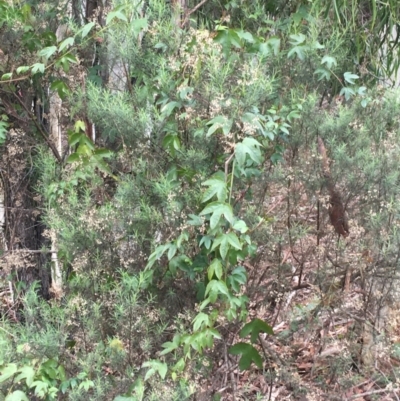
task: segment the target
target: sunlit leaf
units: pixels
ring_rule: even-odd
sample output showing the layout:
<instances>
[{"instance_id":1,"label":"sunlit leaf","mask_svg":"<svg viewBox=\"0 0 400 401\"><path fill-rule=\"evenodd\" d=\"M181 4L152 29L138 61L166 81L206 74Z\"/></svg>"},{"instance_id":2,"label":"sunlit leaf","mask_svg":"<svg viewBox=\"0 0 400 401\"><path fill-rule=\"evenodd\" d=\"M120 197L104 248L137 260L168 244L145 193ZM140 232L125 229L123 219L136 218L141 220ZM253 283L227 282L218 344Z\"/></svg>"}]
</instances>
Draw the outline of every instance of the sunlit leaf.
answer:
<instances>
[{"instance_id":1,"label":"sunlit leaf","mask_svg":"<svg viewBox=\"0 0 400 401\"><path fill-rule=\"evenodd\" d=\"M334 57L327 55L326 55L322 58L321 63L322 64L326 64L327 68L330 69L331 69L337 65L336 57L335 59Z\"/></svg>"},{"instance_id":2,"label":"sunlit leaf","mask_svg":"<svg viewBox=\"0 0 400 401\"><path fill-rule=\"evenodd\" d=\"M32 74L35 74L39 72L42 73L44 73L45 69L45 65L41 63L36 63L31 66L32 71Z\"/></svg>"},{"instance_id":3,"label":"sunlit leaf","mask_svg":"<svg viewBox=\"0 0 400 401\"><path fill-rule=\"evenodd\" d=\"M15 390L17 391L14 391L6 397L4 401L29 401L28 397L27 396L24 392L20 390Z\"/></svg>"},{"instance_id":4,"label":"sunlit leaf","mask_svg":"<svg viewBox=\"0 0 400 401\"><path fill-rule=\"evenodd\" d=\"M39 56L44 57L45 57L47 61L57 50L57 47L55 46L48 46L50 47L46 47L39 51Z\"/></svg>"},{"instance_id":5,"label":"sunlit leaf","mask_svg":"<svg viewBox=\"0 0 400 401\"><path fill-rule=\"evenodd\" d=\"M95 26L95 24L94 22L90 22L83 26L82 31L81 29L81 34L82 38L85 38L93 27Z\"/></svg>"},{"instance_id":6,"label":"sunlit leaf","mask_svg":"<svg viewBox=\"0 0 400 401\"><path fill-rule=\"evenodd\" d=\"M359 76L350 72L346 72L345 71L344 76L345 81L352 85L355 84L355 80L359 79Z\"/></svg>"},{"instance_id":7,"label":"sunlit leaf","mask_svg":"<svg viewBox=\"0 0 400 401\"><path fill-rule=\"evenodd\" d=\"M63 51L65 49L73 45L74 43L74 38L72 37L68 37L59 44L59 48L58 51L59 53Z\"/></svg>"}]
</instances>

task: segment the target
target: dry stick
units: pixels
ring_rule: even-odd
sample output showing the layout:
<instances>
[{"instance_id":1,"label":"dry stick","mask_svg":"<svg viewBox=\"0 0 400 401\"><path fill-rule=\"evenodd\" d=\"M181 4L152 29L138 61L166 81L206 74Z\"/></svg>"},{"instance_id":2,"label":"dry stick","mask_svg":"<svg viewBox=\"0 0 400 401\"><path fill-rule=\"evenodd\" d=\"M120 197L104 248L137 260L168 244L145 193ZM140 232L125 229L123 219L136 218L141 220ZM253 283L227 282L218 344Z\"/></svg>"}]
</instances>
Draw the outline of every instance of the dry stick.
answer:
<instances>
[{"instance_id":1,"label":"dry stick","mask_svg":"<svg viewBox=\"0 0 400 401\"><path fill-rule=\"evenodd\" d=\"M194 7L194 8L187 12L183 21L181 24L181 28L183 28L186 24L188 21L189 16L194 12L199 9L202 5L206 3L209 0L203 0L198 4Z\"/></svg>"},{"instance_id":2,"label":"dry stick","mask_svg":"<svg viewBox=\"0 0 400 401\"><path fill-rule=\"evenodd\" d=\"M227 369L227 370L224 376L223 381L223 386L226 387L227 381L227 377L229 372L230 374L230 367L229 360L227 354L226 344L224 344L224 356L225 362Z\"/></svg>"},{"instance_id":3,"label":"dry stick","mask_svg":"<svg viewBox=\"0 0 400 401\"><path fill-rule=\"evenodd\" d=\"M123 65L125 75L127 82L128 90L131 95L133 94L133 89L130 76L129 76L127 68L124 62Z\"/></svg>"},{"instance_id":4,"label":"dry stick","mask_svg":"<svg viewBox=\"0 0 400 401\"><path fill-rule=\"evenodd\" d=\"M388 377L385 375L383 371L382 371L378 368L377 367L378 372L384 377L386 381L389 381ZM399 399L395 392L395 390L392 390L393 393L397 400L398 401L399 401Z\"/></svg>"},{"instance_id":5,"label":"dry stick","mask_svg":"<svg viewBox=\"0 0 400 401\"><path fill-rule=\"evenodd\" d=\"M0 330L2 330L9 335L15 338L16 338L16 336L2 327L0 325Z\"/></svg>"},{"instance_id":6,"label":"dry stick","mask_svg":"<svg viewBox=\"0 0 400 401\"><path fill-rule=\"evenodd\" d=\"M385 389L374 390L358 394L350 397L345 400L348 401L354 400L358 398L370 395L382 393L387 392L393 392L400 391L400 388L396 388L391 390Z\"/></svg>"},{"instance_id":7,"label":"dry stick","mask_svg":"<svg viewBox=\"0 0 400 401\"><path fill-rule=\"evenodd\" d=\"M231 380L232 384L232 393L233 401L236 401L235 395L236 387L234 372L233 369L230 373ZM226 343L224 344L225 352L225 359L228 366L228 370L230 368L230 364L229 359L227 353Z\"/></svg>"},{"instance_id":8,"label":"dry stick","mask_svg":"<svg viewBox=\"0 0 400 401\"><path fill-rule=\"evenodd\" d=\"M14 95L15 97L34 123L40 134L44 139L45 141L52 151L54 155L59 163L62 163L62 159L57 149L43 129L39 124L36 119L35 117L30 111L25 104L15 92Z\"/></svg>"},{"instance_id":9,"label":"dry stick","mask_svg":"<svg viewBox=\"0 0 400 401\"><path fill-rule=\"evenodd\" d=\"M22 250L14 250L8 251L4 253L0 256L0 260L3 259L12 254L24 253L35 254L50 254L54 252L55 251L47 250L26 250L20 249Z\"/></svg>"},{"instance_id":10,"label":"dry stick","mask_svg":"<svg viewBox=\"0 0 400 401\"><path fill-rule=\"evenodd\" d=\"M232 153L230 157L229 157L225 163L225 180L227 179L228 173L228 168L229 164L234 156L235 154L236 153Z\"/></svg>"},{"instance_id":11,"label":"dry stick","mask_svg":"<svg viewBox=\"0 0 400 401\"><path fill-rule=\"evenodd\" d=\"M258 334L258 338L262 348L264 355L265 359L267 360L268 358L266 350L264 344L263 340L260 334ZM273 380L272 375L271 373L271 379L269 384L270 390L269 389L268 401L272 400L271 399L272 393Z\"/></svg>"},{"instance_id":12,"label":"dry stick","mask_svg":"<svg viewBox=\"0 0 400 401\"><path fill-rule=\"evenodd\" d=\"M291 216L290 209L291 206L290 201L290 196L289 192L290 192L291 181L289 178L288 183L287 204L287 211L288 215L287 220L287 224L289 243L291 254L294 260L299 264L300 268L300 272L299 276L298 285L301 285L301 282L303 273L304 259L304 254L301 261L295 256L293 248L293 243L291 233L291 223L290 214ZM292 273L292 277L293 279L294 275L297 271L297 268L293 274ZM275 321L276 321L278 315L277 314Z\"/></svg>"}]
</instances>

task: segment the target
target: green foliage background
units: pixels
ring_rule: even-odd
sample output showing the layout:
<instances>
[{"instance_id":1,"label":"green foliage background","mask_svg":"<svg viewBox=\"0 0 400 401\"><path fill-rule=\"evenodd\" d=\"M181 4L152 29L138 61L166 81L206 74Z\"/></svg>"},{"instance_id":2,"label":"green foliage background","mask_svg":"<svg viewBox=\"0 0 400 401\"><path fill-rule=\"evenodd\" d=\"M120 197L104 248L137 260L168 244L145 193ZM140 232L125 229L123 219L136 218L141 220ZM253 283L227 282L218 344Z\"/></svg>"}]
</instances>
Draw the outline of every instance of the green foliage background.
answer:
<instances>
[{"instance_id":1,"label":"green foliage background","mask_svg":"<svg viewBox=\"0 0 400 401\"><path fill-rule=\"evenodd\" d=\"M298 269L309 263L319 267L307 279L315 288L316 309L299 313L305 319L322 310L333 310L338 302L333 286L349 264L356 267L361 290L374 295L364 299L364 310L398 300L395 288L398 266L399 125L397 93L378 85L398 70L397 60L379 53L384 43L397 46L387 32L398 23L398 6L389 0L385 5L370 1L334 2L210 1L191 14L184 27L178 27L170 4L159 0L149 0L144 12L139 2L112 3L101 24L68 21L68 42L57 41L54 17L66 3L16 7L0 1L0 48L10 58L1 63L0 137L4 152L10 144L7 130L19 127L17 116L32 120L23 127L35 144L30 164L33 174L28 188L36 197L46 245L56 244L63 275L63 289L46 300L41 296L40 283L28 285L18 278L18 268L9 269L3 283L11 282L18 300L13 320L3 309L0 330L0 396L9 401L26 399L67 400L184 400L199 392L201 378L210 379L222 347L230 346L242 370L257 366L264 375L266 351L259 341L259 333L271 334L274 321L255 319L249 303L258 296L267 305L291 286L292 267L281 262L281 249L290 246L293 254L302 251ZM332 177L342 193L351 218L351 245L335 242L327 225L317 234L312 219L301 217L305 203L314 211L323 204L321 163L315 146L318 134L323 138L330 154ZM33 93L45 106L49 89L57 92L64 102L63 129L69 140L70 156L58 154L30 108L15 99L15 93ZM293 318L293 325L276 339L290 344L302 322ZM86 137L84 119L94 123L98 136L95 144ZM343 373L351 371L353 360L344 358L338 362ZM93 43L102 43L96 49L99 66L90 65ZM257 270L264 269L271 279L264 281ZM46 258L43 269L51 272L51 260ZM11 46L15 42L18 48L11 61ZM308 241L318 235L318 247ZM288 375L293 373L287 365L282 367ZM230 336L235 331L244 342ZM342 390L352 385L341 381Z\"/></svg>"}]
</instances>

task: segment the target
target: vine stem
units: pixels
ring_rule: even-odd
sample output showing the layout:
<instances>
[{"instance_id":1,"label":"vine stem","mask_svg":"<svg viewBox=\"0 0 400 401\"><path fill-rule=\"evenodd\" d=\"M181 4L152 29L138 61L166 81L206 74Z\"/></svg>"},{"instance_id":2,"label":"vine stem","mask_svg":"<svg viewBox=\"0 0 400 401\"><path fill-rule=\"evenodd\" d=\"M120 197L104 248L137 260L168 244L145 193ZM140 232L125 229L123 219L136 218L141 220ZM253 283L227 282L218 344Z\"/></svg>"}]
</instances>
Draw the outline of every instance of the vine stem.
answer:
<instances>
[{"instance_id":1,"label":"vine stem","mask_svg":"<svg viewBox=\"0 0 400 401\"><path fill-rule=\"evenodd\" d=\"M229 195L229 202L227 203L231 204L232 193L233 189L234 172L235 164L235 159L233 162L232 168L230 188Z\"/></svg>"}]
</instances>

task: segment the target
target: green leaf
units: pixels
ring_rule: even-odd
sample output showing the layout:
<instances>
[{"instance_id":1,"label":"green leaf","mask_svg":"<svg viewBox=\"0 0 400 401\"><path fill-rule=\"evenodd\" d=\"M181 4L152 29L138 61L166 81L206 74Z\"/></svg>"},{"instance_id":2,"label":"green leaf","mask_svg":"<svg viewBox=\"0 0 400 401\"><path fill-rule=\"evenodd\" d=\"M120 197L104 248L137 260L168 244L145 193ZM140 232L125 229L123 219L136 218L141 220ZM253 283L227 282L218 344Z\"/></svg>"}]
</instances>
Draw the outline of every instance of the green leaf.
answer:
<instances>
[{"instance_id":1,"label":"green leaf","mask_svg":"<svg viewBox=\"0 0 400 401\"><path fill-rule=\"evenodd\" d=\"M242 48L241 41L236 29L226 29L226 28L222 30L220 29L217 35L215 36L214 41L221 44L224 50L224 55L228 55L229 52L231 47L233 46L239 49Z\"/></svg>"},{"instance_id":2,"label":"green leaf","mask_svg":"<svg viewBox=\"0 0 400 401\"><path fill-rule=\"evenodd\" d=\"M229 232L226 236L228 240L228 241L232 247L239 250L242 249L242 246L237 236L234 232Z\"/></svg>"},{"instance_id":3,"label":"green leaf","mask_svg":"<svg viewBox=\"0 0 400 401\"><path fill-rule=\"evenodd\" d=\"M293 119L297 119L301 118L301 114L296 110L292 110L288 115L286 118L291 124L292 120Z\"/></svg>"},{"instance_id":4,"label":"green leaf","mask_svg":"<svg viewBox=\"0 0 400 401\"><path fill-rule=\"evenodd\" d=\"M74 39L73 37L69 37L65 39L59 44L59 48L58 51L59 53L63 51L64 49L69 47L73 45L74 43Z\"/></svg>"},{"instance_id":5,"label":"green leaf","mask_svg":"<svg viewBox=\"0 0 400 401\"><path fill-rule=\"evenodd\" d=\"M126 16L123 12L125 7L123 6L119 6L121 7L117 7L114 11L109 12L106 19L106 25L109 25L112 20L116 18L126 22L128 22L128 20Z\"/></svg>"},{"instance_id":6,"label":"green leaf","mask_svg":"<svg viewBox=\"0 0 400 401\"><path fill-rule=\"evenodd\" d=\"M158 373L159 374L162 380L164 380L167 372L168 370L167 364L161 362L157 360L151 360L142 364L142 367L148 367L150 368L147 372L144 379L146 382L153 374Z\"/></svg>"},{"instance_id":7,"label":"green leaf","mask_svg":"<svg viewBox=\"0 0 400 401\"><path fill-rule=\"evenodd\" d=\"M221 262L219 259L215 258L211 263L207 270L208 276L208 280L210 281L213 279L214 275L219 279L221 279L223 275L223 267Z\"/></svg>"},{"instance_id":8,"label":"green leaf","mask_svg":"<svg viewBox=\"0 0 400 401\"><path fill-rule=\"evenodd\" d=\"M356 81L359 77L359 76L350 72L346 72L345 74L344 72L344 77L345 81L352 85L355 84L355 79Z\"/></svg>"},{"instance_id":9,"label":"green leaf","mask_svg":"<svg viewBox=\"0 0 400 401\"><path fill-rule=\"evenodd\" d=\"M16 69L17 74L25 73L25 72L29 71L30 67L28 66L21 66Z\"/></svg>"},{"instance_id":10,"label":"green leaf","mask_svg":"<svg viewBox=\"0 0 400 401\"><path fill-rule=\"evenodd\" d=\"M203 224L203 220L200 216L192 214L189 214L190 219L188 220L187 221L188 224L194 226L202 226Z\"/></svg>"},{"instance_id":11,"label":"green leaf","mask_svg":"<svg viewBox=\"0 0 400 401\"><path fill-rule=\"evenodd\" d=\"M74 132L77 133L81 133L86 131L86 127L84 121L80 120L77 120L74 125ZM72 147L70 140L69 139L69 143Z\"/></svg>"},{"instance_id":12,"label":"green leaf","mask_svg":"<svg viewBox=\"0 0 400 401\"><path fill-rule=\"evenodd\" d=\"M319 68L315 70L314 75L317 74L319 75L318 80L318 81L322 81L320 80L324 79L328 81L329 79L330 81L331 75L330 71L324 68Z\"/></svg>"},{"instance_id":13,"label":"green leaf","mask_svg":"<svg viewBox=\"0 0 400 401\"><path fill-rule=\"evenodd\" d=\"M229 353L235 355L242 355L239 361L239 368L242 370L246 370L250 367L252 362L254 362L258 368L262 369L262 359L259 353L251 344L243 343L238 343L233 346L229 348Z\"/></svg>"},{"instance_id":14,"label":"green leaf","mask_svg":"<svg viewBox=\"0 0 400 401\"><path fill-rule=\"evenodd\" d=\"M231 129L233 122L233 120L229 119L225 116L220 115L207 122L207 125L210 126L206 135L207 137L212 135L214 133L219 129L222 129L222 131L225 136L228 135Z\"/></svg>"},{"instance_id":15,"label":"green leaf","mask_svg":"<svg viewBox=\"0 0 400 401\"><path fill-rule=\"evenodd\" d=\"M228 191L225 180L225 174L219 171L214 174L212 178L201 184L209 187L203 194L202 203L206 202L214 196L216 196L219 202L223 202L226 200Z\"/></svg>"},{"instance_id":16,"label":"green leaf","mask_svg":"<svg viewBox=\"0 0 400 401\"><path fill-rule=\"evenodd\" d=\"M254 113L246 112L241 116L241 120L245 123L249 123L251 125L255 126L260 132L263 136L266 136L265 127L264 128L265 121L265 117L261 115L258 113Z\"/></svg>"},{"instance_id":17,"label":"green leaf","mask_svg":"<svg viewBox=\"0 0 400 401\"><path fill-rule=\"evenodd\" d=\"M80 156L76 153L74 153L69 156L68 157L66 161L66 163L72 163L76 162L80 160Z\"/></svg>"},{"instance_id":18,"label":"green leaf","mask_svg":"<svg viewBox=\"0 0 400 401\"><path fill-rule=\"evenodd\" d=\"M148 25L148 21L147 18L140 18L133 20L131 23L135 36L137 37L142 30L146 29Z\"/></svg>"},{"instance_id":19,"label":"green leaf","mask_svg":"<svg viewBox=\"0 0 400 401\"><path fill-rule=\"evenodd\" d=\"M78 149L78 151L81 146L86 146L90 151L89 153L85 151L86 152L81 152L91 154L91 151L94 151L95 147L94 143L93 142L86 134L82 133L80 136L79 143L80 145Z\"/></svg>"},{"instance_id":20,"label":"green leaf","mask_svg":"<svg viewBox=\"0 0 400 401\"><path fill-rule=\"evenodd\" d=\"M210 226L212 230L217 226L222 214L228 222L233 223L233 211L232 206L227 203L219 202L211 202L200 212L199 216L210 214L211 212L210 222Z\"/></svg>"},{"instance_id":21,"label":"green leaf","mask_svg":"<svg viewBox=\"0 0 400 401\"><path fill-rule=\"evenodd\" d=\"M172 101L167 103L161 108L161 112L163 116L163 117L167 117L171 115L173 110L176 108L180 109L179 108L182 106L182 102Z\"/></svg>"},{"instance_id":22,"label":"green leaf","mask_svg":"<svg viewBox=\"0 0 400 401\"><path fill-rule=\"evenodd\" d=\"M41 63L36 63L31 66L32 71L32 74L35 74L39 72L42 73L44 73L45 69L45 65Z\"/></svg>"},{"instance_id":23,"label":"green leaf","mask_svg":"<svg viewBox=\"0 0 400 401\"><path fill-rule=\"evenodd\" d=\"M321 44L317 41L316 41L312 43L311 48L314 49L321 50L319 49L324 49L325 47L325 46Z\"/></svg>"},{"instance_id":24,"label":"green leaf","mask_svg":"<svg viewBox=\"0 0 400 401\"><path fill-rule=\"evenodd\" d=\"M167 342L161 345L163 346L164 350L160 352L161 357L162 356L173 351L179 347L180 345L181 336L178 334L177 333L174 337L172 342Z\"/></svg>"},{"instance_id":25,"label":"green leaf","mask_svg":"<svg viewBox=\"0 0 400 401\"><path fill-rule=\"evenodd\" d=\"M32 382L32 387L35 387L35 395L44 398L48 390L50 385L46 382L39 380Z\"/></svg>"},{"instance_id":26,"label":"green leaf","mask_svg":"<svg viewBox=\"0 0 400 401\"><path fill-rule=\"evenodd\" d=\"M226 296L229 296L229 291L227 287L225 282L221 280L211 280L207 285L205 293L205 297L206 296L210 293L210 294L215 296L215 300L218 295L222 294Z\"/></svg>"},{"instance_id":27,"label":"green leaf","mask_svg":"<svg viewBox=\"0 0 400 401\"><path fill-rule=\"evenodd\" d=\"M178 237L176 241L176 245L178 249L180 249L183 242L185 242L189 240L189 235L187 231L185 229Z\"/></svg>"},{"instance_id":28,"label":"green leaf","mask_svg":"<svg viewBox=\"0 0 400 401\"><path fill-rule=\"evenodd\" d=\"M357 93L357 94L361 96L365 96L366 94L367 88L364 86L362 86L358 88Z\"/></svg>"},{"instance_id":29,"label":"green leaf","mask_svg":"<svg viewBox=\"0 0 400 401\"><path fill-rule=\"evenodd\" d=\"M0 119L0 145L2 145L5 143L9 126L9 124L5 121L1 121Z\"/></svg>"},{"instance_id":30,"label":"green leaf","mask_svg":"<svg viewBox=\"0 0 400 401\"><path fill-rule=\"evenodd\" d=\"M346 100L347 101L356 94L354 90L352 88L348 87L343 87L340 92L340 95L344 95Z\"/></svg>"},{"instance_id":31,"label":"green leaf","mask_svg":"<svg viewBox=\"0 0 400 401\"><path fill-rule=\"evenodd\" d=\"M61 380L66 380L66 374L65 369L63 365L59 365L57 368L57 370L59 373L58 378Z\"/></svg>"},{"instance_id":32,"label":"green leaf","mask_svg":"<svg viewBox=\"0 0 400 401\"><path fill-rule=\"evenodd\" d=\"M327 55L326 55L322 58L321 63L322 64L326 64L326 65L328 69L332 69L333 67L337 66L337 62L335 58Z\"/></svg>"},{"instance_id":33,"label":"green leaf","mask_svg":"<svg viewBox=\"0 0 400 401\"><path fill-rule=\"evenodd\" d=\"M193 329L194 331L198 331L199 329L203 329L210 326L211 325L210 321L210 317L206 313L200 312L199 312L193 320Z\"/></svg>"},{"instance_id":34,"label":"green leaf","mask_svg":"<svg viewBox=\"0 0 400 401\"><path fill-rule=\"evenodd\" d=\"M77 58L73 55L68 53L64 55L63 59L66 60L71 63L78 64L78 62Z\"/></svg>"},{"instance_id":35,"label":"green leaf","mask_svg":"<svg viewBox=\"0 0 400 401\"><path fill-rule=\"evenodd\" d=\"M185 367L185 363L184 358L180 358L177 363L173 366L173 370L178 372L182 372L183 371Z\"/></svg>"},{"instance_id":36,"label":"green leaf","mask_svg":"<svg viewBox=\"0 0 400 401\"><path fill-rule=\"evenodd\" d=\"M20 390L16 390L7 396L4 401L29 401L28 397L27 396L24 392Z\"/></svg>"},{"instance_id":37,"label":"green leaf","mask_svg":"<svg viewBox=\"0 0 400 401\"><path fill-rule=\"evenodd\" d=\"M5 381L11 377L16 373L18 369L16 364L12 363L9 364L5 366L6 367L1 368L0 372L1 374L0 379L0 383L4 382Z\"/></svg>"},{"instance_id":38,"label":"green leaf","mask_svg":"<svg viewBox=\"0 0 400 401\"><path fill-rule=\"evenodd\" d=\"M39 56L46 58L47 61L57 50L57 47L55 46L48 46L50 47L46 47L39 51Z\"/></svg>"},{"instance_id":39,"label":"green leaf","mask_svg":"<svg viewBox=\"0 0 400 401\"><path fill-rule=\"evenodd\" d=\"M95 150L94 149L93 155L102 158L109 158L113 156L114 154L114 152L108 149L104 148L99 148Z\"/></svg>"},{"instance_id":40,"label":"green leaf","mask_svg":"<svg viewBox=\"0 0 400 401\"><path fill-rule=\"evenodd\" d=\"M175 243L171 243L170 245L169 243L169 248L167 256L169 261L174 257L177 251L177 247Z\"/></svg>"},{"instance_id":41,"label":"green leaf","mask_svg":"<svg viewBox=\"0 0 400 401\"><path fill-rule=\"evenodd\" d=\"M26 383L28 387L31 387L32 385L35 374L35 370L30 366L22 366L19 370L20 373L16 376L14 380L17 382L19 382L24 379L26 380Z\"/></svg>"},{"instance_id":42,"label":"green leaf","mask_svg":"<svg viewBox=\"0 0 400 401\"><path fill-rule=\"evenodd\" d=\"M56 61L55 66L58 68L62 68L65 73L69 72L70 65L71 63L75 64L79 62L78 61L75 56L69 53L65 53L60 59Z\"/></svg>"},{"instance_id":43,"label":"green leaf","mask_svg":"<svg viewBox=\"0 0 400 401\"><path fill-rule=\"evenodd\" d=\"M120 396L115 397L113 401L136 401L139 400L135 397L131 396L124 396L118 395Z\"/></svg>"},{"instance_id":44,"label":"green leaf","mask_svg":"<svg viewBox=\"0 0 400 401\"><path fill-rule=\"evenodd\" d=\"M85 144L80 144L76 152L78 154L82 156L85 156L88 164L90 160L89 157L90 155L91 157L92 152L91 148Z\"/></svg>"},{"instance_id":45,"label":"green leaf","mask_svg":"<svg viewBox=\"0 0 400 401\"><path fill-rule=\"evenodd\" d=\"M259 47L259 51L262 55L266 56L272 53L276 56L279 54L280 48L280 39L277 37L270 37L265 43L261 43Z\"/></svg>"},{"instance_id":46,"label":"green leaf","mask_svg":"<svg viewBox=\"0 0 400 401\"><path fill-rule=\"evenodd\" d=\"M295 55L302 61L304 61L305 57L305 53L306 47L304 46L295 46L289 51L287 57L290 58Z\"/></svg>"},{"instance_id":47,"label":"green leaf","mask_svg":"<svg viewBox=\"0 0 400 401\"><path fill-rule=\"evenodd\" d=\"M177 133L170 133L166 134L163 140L163 147L167 150L174 156L176 150L181 150L181 143Z\"/></svg>"},{"instance_id":48,"label":"green leaf","mask_svg":"<svg viewBox=\"0 0 400 401\"><path fill-rule=\"evenodd\" d=\"M82 388L86 391L87 391L91 388L94 387L94 382L88 379L86 379L79 384L78 389L82 389Z\"/></svg>"},{"instance_id":49,"label":"green leaf","mask_svg":"<svg viewBox=\"0 0 400 401\"><path fill-rule=\"evenodd\" d=\"M60 79L61 80L56 80L52 82L51 87L52 90L57 90L57 92L61 99L65 99L69 94L70 92L68 87L65 82Z\"/></svg>"},{"instance_id":50,"label":"green leaf","mask_svg":"<svg viewBox=\"0 0 400 401\"><path fill-rule=\"evenodd\" d=\"M291 41L289 41L291 44L296 46L300 45L304 43L306 39L306 37L304 34L298 33L300 34L294 34L290 35Z\"/></svg>"},{"instance_id":51,"label":"green leaf","mask_svg":"<svg viewBox=\"0 0 400 401\"><path fill-rule=\"evenodd\" d=\"M211 244L212 240L212 237L207 235L203 235L199 243L200 248L204 243L206 249L210 249Z\"/></svg>"},{"instance_id":52,"label":"green leaf","mask_svg":"<svg viewBox=\"0 0 400 401\"><path fill-rule=\"evenodd\" d=\"M212 251L219 247L220 253L222 258L225 260L228 252L231 247L232 247L236 249L242 249L242 246L239 241L235 233L231 232L227 234L222 234L218 236L217 237L214 241L213 245L211 249Z\"/></svg>"},{"instance_id":53,"label":"green leaf","mask_svg":"<svg viewBox=\"0 0 400 401\"><path fill-rule=\"evenodd\" d=\"M230 276L226 279L228 284L234 291L239 292L240 288L240 286L246 284L247 280L247 273L243 266L237 266L232 272Z\"/></svg>"},{"instance_id":54,"label":"green leaf","mask_svg":"<svg viewBox=\"0 0 400 401\"><path fill-rule=\"evenodd\" d=\"M249 43L254 43L255 41L255 40L252 34L249 32L241 30L236 30L237 35L243 40L244 40Z\"/></svg>"},{"instance_id":55,"label":"green leaf","mask_svg":"<svg viewBox=\"0 0 400 401\"><path fill-rule=\"evenodd\" d=\"M158 259L160 259L165 252L168 248L168 246L164 244L159 246L155 249L155 250L150 256L148 260L148 262L145 268L146 269L147 269L151 268Z\"/></svg>"},{"instance_id":56,"label":"green leaf","mask_svg":"<svg viewBox=\"0 0 400 401\"><path fill-rule=\"evenodd\" d=\"M251 333L251 342L254 343L257 341L259 333L262 332L272 335L274 334L273 331L272 327L262 320L257 318L255 318L250 322L246 324L240 332L240 337L243 338L247 336L247 335Z\"/></svg>"},{"instance_id":57,"label":"green leaf","mask_svg":"<svg viewBox=\"0 0 400 401\"><path fill-rule=\"evenodd\" d=\"M95 25L95 23L94 22L90 22L83 26L82 30L81 28L81 33L82 39L86 37L90 31Z\"/></svg>"},{"instance_id":58,"label":"green leaf","mask_svg":"<svg viewBox=\"0 0 400 401\"><path fill-rule=\"evenodd\" d=\"M1 80L10 80L12 77L12 73L7 73L5 75L4 73L1 77Z\"/></svg>"},{"instance_id":59,"label":"green leaf","mask_svg":"<svg viewBox=\"0 0 400 401\"><path fill-rule=\"evenodd\" d=\"M84 135L83 133L79 132L75 132L71 134L73 135L69 135L68 142L70 146L71 147L79 143L82 135Z\"/></svg>"},{"instance_id":60,"label":"green leaf","mask_svg":"<svg viewBox=\"0 0 400 401\"><path fill-rule=\"evenodd\" d=\"M238 231L242 234L246 233L248 230L248 228L246 224L243 220L237 220L233 225L233 229L234 229Z\"/></svg>"},{"instance_id":61,"label":"green leaf","mask_svg":"<svg viewBox=\"0 0 400 401\"><path fill-rule=\"evenodd\" d=\"M243 141L236 144L235 151L235 157L240 167L245 167L246 155L248 155L253 162L257 164L261 164L263 160L262 155L260 149L262 146L258 141L251 137L246 137Z\"/></svg>"}]
</instances>

